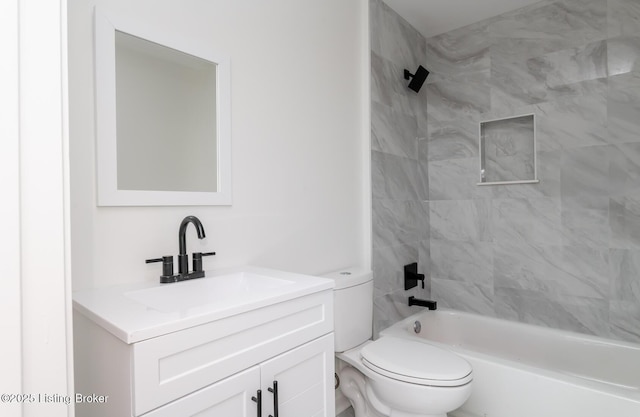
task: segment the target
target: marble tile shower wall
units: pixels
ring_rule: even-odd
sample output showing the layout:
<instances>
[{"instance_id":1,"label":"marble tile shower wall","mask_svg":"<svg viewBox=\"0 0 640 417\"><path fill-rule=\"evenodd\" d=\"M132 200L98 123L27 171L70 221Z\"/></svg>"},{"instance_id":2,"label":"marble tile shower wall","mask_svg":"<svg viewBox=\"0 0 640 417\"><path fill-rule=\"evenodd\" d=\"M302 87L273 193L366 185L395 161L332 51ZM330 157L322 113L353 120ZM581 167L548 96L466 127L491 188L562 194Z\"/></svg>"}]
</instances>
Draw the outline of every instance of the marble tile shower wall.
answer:
<instances>
[{"instance_id":1,"label":"marble tile shower wall","mask_svg":"<svg viewBox=\"0 0 640 417\"><path fill-rule=\"evenodd\" d=\"M427 154L427 125L425 88L418 94L407 89L403 74L405 67L413 72L418 66L426 64L426 39L380 0L370 0L371 80L371 144L372 182L374 302L374 329L375 333L415 311L407 306L407 296L412 295L423 297L429 296L429 228ZM409 291L404 290L403 265L419 261L419 271L427 274L425 290L419 286Z\"/></svg>"},{"instance_id":2,"label":"marble tile shower wall","mask_svg":"<svg viewBox=\"0 0 640 417\"><path fill-rule=\"evenodd\" d=\"M430 235L430 268L432 296L443 306L514 320L630 341L640 341L640 0L564 0L546 1L426 40L426 62L431 74L427 82L428 188ZM481 120L536 113L539 185L478 186L478 125ZM403 158L411 160L410 154L391 157L389 147L375 155L381 165ZM385 200L378 202L378 219L392 209ZM374 55L378 68L391 64ZM407 192L425 184L398 186ZM400 204L400 195L392 195L390 204ZM388 197L389 190L376 190L381 197Z\"/></svg>"}]
</instances>

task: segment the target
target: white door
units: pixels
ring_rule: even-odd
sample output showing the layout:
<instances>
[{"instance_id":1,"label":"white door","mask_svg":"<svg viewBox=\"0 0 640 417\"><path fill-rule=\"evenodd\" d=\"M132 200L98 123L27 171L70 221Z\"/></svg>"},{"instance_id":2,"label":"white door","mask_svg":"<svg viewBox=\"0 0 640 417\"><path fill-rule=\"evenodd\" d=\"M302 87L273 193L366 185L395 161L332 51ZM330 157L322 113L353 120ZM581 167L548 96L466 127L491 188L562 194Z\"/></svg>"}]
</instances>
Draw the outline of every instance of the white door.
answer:
<instances>
[{"instance_id":1,"label":"white door","mask_svg":"<svg viewBox=\"0 0 640 417\"><path fill-rule=\"evenodd\" d=\"M3 394L21 394L29 396L21 403L23 417L65 417L74 415L74 406L51 402L37 402L38 393L73 397L71 303L68 239L69 227L67 198L68 184L68 142L66 94L66 0L1 0L0 5L0 51L2 58L0 73L0 140L2 144L0 178L1 199L0 224L2 271L0 278L0 324L3 337L0 366ZM0 414L12 416L14 403L0 403ZM20 391L5 389L5 379L13 386L19 378ZM10 369L8 376L3 373L5 368Z\"/></svg>"},{"instance_id":2,"label":"white door","mask_svg":"<svg viewBox=\"0 0 640 417\"><path fill-rule=\"evenodd\" d=\"M331 333L267 361L261 365L261 385L263 392L263 417L333 417L335 413L334 384L334 346L333 333Z\"/></svg>"},{"instance_id":3,"label":"white door","mask_svg":"<svg viewBox=\"0 0 640 417\"><path fill-rule=\"evenodd\" d=\"M257 391L260 387L260 368L256 366L218 382L177 400L156 410L150 412L144 417L254 417L258 416Z\"/></svg>"}]
</instances>

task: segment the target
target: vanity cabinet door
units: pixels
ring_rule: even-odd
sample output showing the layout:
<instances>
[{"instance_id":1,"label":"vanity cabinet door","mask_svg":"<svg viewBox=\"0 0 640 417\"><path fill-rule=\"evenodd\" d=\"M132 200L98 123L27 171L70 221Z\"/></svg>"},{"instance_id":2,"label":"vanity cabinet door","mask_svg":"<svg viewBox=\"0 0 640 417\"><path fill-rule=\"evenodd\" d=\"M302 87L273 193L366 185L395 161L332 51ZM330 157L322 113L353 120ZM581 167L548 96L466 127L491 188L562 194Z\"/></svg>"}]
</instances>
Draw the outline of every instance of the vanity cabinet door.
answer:
<instances>
[{"instance_id":1,"label":"vanity cabinet door","mask_svg":"<svg viewBox=\"0 0 640 417\"><path fill-rule=\"evenodd\" d=\"M176 400L169 404L145 414L145 417L220 417L224 416L233 417L258 417L257 403L251 399L256 396L257 391L260 387L260 367L256 366L227 378L184 397Z\"/></svg>"},{"instance_id":2,"label":"vanity cabinet door","mask_svg":"<svg viewBox=\"0 0 640 417\"><path fill-rule=\"evenodd\" d=\"M334 417L335 412L334 385L334 345L333 332L296 348L265 362L261 366L261 380L263 408L263 416L286 417ZM275 412L275 401L277 396L278 413Z\"/></svg>"}]
</instances>

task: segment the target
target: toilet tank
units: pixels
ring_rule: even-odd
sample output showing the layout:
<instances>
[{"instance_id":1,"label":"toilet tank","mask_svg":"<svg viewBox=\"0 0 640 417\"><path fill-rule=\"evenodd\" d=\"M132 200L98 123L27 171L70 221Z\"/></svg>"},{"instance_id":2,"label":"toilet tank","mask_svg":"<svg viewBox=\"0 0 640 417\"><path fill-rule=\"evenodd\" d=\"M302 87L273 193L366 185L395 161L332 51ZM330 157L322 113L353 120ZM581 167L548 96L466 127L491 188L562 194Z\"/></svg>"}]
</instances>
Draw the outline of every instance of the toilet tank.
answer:
<instances>
[{"instance_id":1,"label":"toilet tank","mask_svg":"<svg viewBox=\"0 0 640 417\"><path fill-rule=\"evenodd\" d=\"M373 295L372 271L359 267L351 267L329 273L322 277L335 280L334 295L334 335L336 352L342 352L357 346L372 337Z\"/></svg>"}]
</instances>

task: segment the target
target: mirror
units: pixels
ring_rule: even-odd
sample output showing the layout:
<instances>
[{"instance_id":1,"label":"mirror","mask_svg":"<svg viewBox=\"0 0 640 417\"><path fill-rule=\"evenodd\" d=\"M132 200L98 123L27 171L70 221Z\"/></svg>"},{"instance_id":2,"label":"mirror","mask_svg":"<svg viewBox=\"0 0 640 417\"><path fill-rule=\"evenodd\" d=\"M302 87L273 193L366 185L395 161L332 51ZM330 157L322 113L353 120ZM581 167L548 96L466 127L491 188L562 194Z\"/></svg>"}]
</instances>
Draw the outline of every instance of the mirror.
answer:
<instances>
[{"instance_id":1,"label":"mirror","mask_svg":"<svg viewBox=\"0 0 640 417\"><path fill-rule=\"evenodd\" d=\"M158 30L119 16L107 15L96 9L95 16L98 202L98 206L212 205L231 205L229 59L214 53L201 43L171 35L166 27Z\"/></svg>"},{"instance_id":2,"label":"mirror","mask_svg":"<svg viewBox=\"0 0 640 417\"><path fill-rule=\"evenodd\" d=\"M539 182L537 178L535 132L535 114L526 115L480 122L479 154L480 158L480 180L479 185L518 184Z\"/></svg>"}]
</instances>

